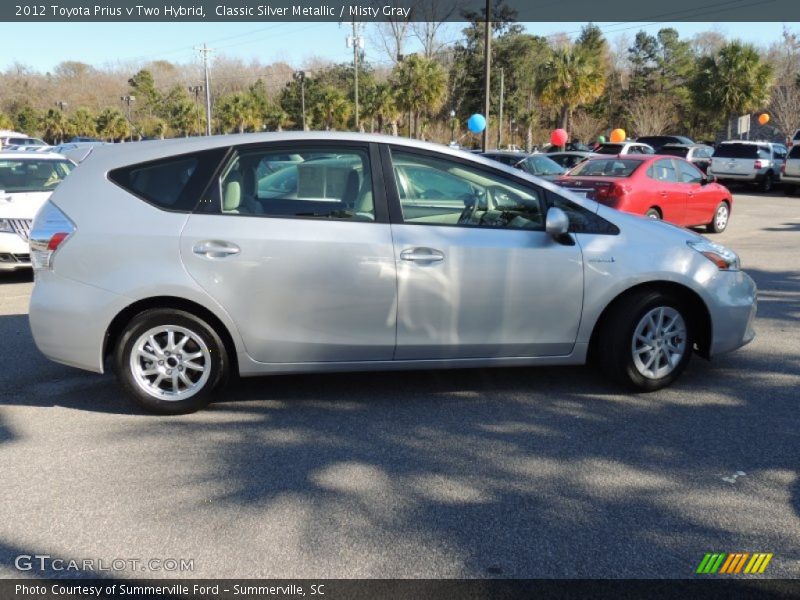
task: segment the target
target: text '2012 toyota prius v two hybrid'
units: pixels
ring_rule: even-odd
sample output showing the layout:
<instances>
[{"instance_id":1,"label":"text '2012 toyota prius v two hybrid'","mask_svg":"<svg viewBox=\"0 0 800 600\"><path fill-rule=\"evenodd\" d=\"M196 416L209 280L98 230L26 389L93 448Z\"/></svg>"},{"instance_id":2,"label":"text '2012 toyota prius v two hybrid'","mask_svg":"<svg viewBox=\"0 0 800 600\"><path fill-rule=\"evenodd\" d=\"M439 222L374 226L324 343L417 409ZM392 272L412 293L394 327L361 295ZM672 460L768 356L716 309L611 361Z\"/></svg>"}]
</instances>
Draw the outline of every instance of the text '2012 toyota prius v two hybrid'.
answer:
<instances>
[{"instance_id":1,"label":"text '2012 toyota prius v two hybrid'","mask_svg":"<svg viewBox=\"0 0 800 600\"><path fill-rule=\"evenodd\" d=\"M468 367L582 364L593 357L608 375L633 390L650 391L672 383L684 369L693 351L708 357L741 347L752 339L757 289L733 252L688 230L613 210L510 167L460 151L401 138L345 133L272 133L158 141L100 147L64 181L37 215L30 234L35 280L30 309L31 328L38 348L54 361L101 373L109 362L130 395L149 411L178 414L202 408L232 373L247 376L281 373Z\"/></svg>"}]
</instances>

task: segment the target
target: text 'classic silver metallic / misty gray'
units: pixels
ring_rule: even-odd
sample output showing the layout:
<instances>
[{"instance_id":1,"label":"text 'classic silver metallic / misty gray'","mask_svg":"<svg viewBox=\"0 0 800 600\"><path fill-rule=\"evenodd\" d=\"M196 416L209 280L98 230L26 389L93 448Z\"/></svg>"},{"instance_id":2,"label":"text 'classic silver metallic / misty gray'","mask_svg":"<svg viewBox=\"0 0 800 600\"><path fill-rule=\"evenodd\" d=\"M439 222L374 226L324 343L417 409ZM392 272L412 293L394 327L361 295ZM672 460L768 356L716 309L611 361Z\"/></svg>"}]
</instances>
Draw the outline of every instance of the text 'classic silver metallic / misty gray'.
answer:
<instances>
[{"instance_id":1,"label":"text 'classic silver metallic / misty gray'","mask_svg":"<svg viewBox=\"0 0 800 600\"><path fill-rule=\"evenodd\" d=\"M306 372L574 364L595 360L609 376L634 390L650 391L672 383L686 366L693 350L707 357L735 349L752 340L757 291L733 252L693 232L610 209L520 171L474 155L402 138L357 134L308 132L225 136L101 146L62 183L36 217L30 235L35 278L30 310L31 327L38 348L52 360L99 373L112 364L122 385L145 409L168 414L202 408L233 372L243 376Z\"/></svg>"}]
</instances>

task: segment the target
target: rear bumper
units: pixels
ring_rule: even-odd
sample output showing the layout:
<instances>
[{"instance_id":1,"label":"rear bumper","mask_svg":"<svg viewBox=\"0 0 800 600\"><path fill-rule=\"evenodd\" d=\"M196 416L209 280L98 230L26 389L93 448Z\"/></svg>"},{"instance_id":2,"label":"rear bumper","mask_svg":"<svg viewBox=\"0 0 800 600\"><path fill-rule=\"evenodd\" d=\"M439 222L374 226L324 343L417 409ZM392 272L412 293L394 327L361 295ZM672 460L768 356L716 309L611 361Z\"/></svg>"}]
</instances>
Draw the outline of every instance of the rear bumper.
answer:
<instances>
[{"instance_id":1,"label":"rear bumper","mask_svg":"<svg viewBox=\"0 0 800 600\"><path fill-rule=\"evenodd\" d=\"M112 320L130 301L124 297L68 278L62 277L51 271L37 272L30 303L29 317L31 329L36 346L48 358L56 362L96 372L103 373L103 345L107 329Z\"/></svg>"},{"instance_id":2,"label":"rear bumper","mask_svg":"<svg viewBox=\"0 0 800 600\"><path fill-rule=\"evenodd\" d=\"M720 272L708 286L715 300L708 306L712 323L712 335L709 356L726 353L746 345L755 338L754 324L757 308L757 289L754 281L744 271Z\"/></svg>"}]
</instances>

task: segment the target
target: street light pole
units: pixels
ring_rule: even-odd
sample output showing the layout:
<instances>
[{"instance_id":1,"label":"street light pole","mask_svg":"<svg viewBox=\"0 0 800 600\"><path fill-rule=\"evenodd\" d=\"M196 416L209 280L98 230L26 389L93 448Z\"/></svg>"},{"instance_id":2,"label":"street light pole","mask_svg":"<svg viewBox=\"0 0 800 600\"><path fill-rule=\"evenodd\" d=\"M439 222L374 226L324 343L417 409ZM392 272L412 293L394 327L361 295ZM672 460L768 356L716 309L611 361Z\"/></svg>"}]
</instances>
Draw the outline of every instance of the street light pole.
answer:
<instances>
[{"instance_id":1,"label":"street light pole","mask_svg":"<svg viewBox=\"0 0 800 600\"><path fill-rule=\"evenodd\" d=\"M306 118L305 100L304 85L306 75L304 71L296 71L294 74L294 79L299 82L300 86L301 96L301 102L302 124L303 131L307 131Z\"/></svg>"},{"instance_id":2,"label":"street light pole","mask_svg":"<svg viewBox=\"0 0 800 600\"><path fill-rule=\"evenodd\" d=\"M456 141L456 114L455 110L450 110L451 126L452 129L451 134L451 145L455 145Z\"/></svg>"},{"instance_id":3,"label":"street light pole","mask_svg":"<svg viewBox=\"0 0 800 600\"><path fill-rule=\"evenodd\" d=\"M358 53L360 48L363 48L364 42L363 38L359 36L359 23L353 19L352 26L352 37L347 37L347 45L348 49L352 44L353 50L354 80L354 98L355 110L354 115L355 125L355 129L359 131L359 99L358 76Z\"/></svg>"},{"instance_id":4,"label":"street light pole","mask_svg":"<svg viewBox=\"0 0 800 600\"><path fill-rule=\"evenodd\" d=\"M197 126L197 132L199 136L201 132L200 129L200 119L198 107L199 93L204 90L204 86L200 85L195 85L193 86L189 86L188 90L194 93L195 99L195 106Z\"/></svg>"},{"instance_id":5,"label":"street light pole","mask_svg":"<svg viewBox=\"0 0 800 600\"><path fill-rule=\"evenodd\" d=\"M135 101L137 97L130 95L120 97L120 100L126 103L127 107L127 117L129 125L129 138L132 143L133 140L133 125L131 115L131 103Z\"/></svg>"},{"instance_id":6,"label":"street light pole","mask_svg":"<svg viewBox=\"0 0 800 600\"><path fill-rule=\"evenodd\" d=\"M485 78L484 101L484 115L486 123L482 138L483 152L488 151L489 137L490 88L491 47L492 32L491 31L491 0L486 0L485 29L485 41L484 72Z\"/></svg>"},{"instance_id":7,"label":"street light pole","mask_svg":"<svg viewBox=\"0 0 800 600\"><path fill-rule=\"evenodd\" d=\"M208 63L208 54L214 51L204 43L202 47L196 48L203 56L204 75L206 98L206 135L211 136L211 106L210 85L210 81Z\"/></svg>"}]
</instances>

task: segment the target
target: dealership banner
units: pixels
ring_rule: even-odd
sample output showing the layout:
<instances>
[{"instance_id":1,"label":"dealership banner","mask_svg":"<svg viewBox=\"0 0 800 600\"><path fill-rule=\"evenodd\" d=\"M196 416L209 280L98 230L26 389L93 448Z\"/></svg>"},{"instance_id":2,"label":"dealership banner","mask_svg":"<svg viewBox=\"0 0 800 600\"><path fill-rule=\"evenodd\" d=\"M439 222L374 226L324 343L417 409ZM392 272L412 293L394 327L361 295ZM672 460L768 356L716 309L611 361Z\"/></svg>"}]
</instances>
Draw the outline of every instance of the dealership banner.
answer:
<instances>
[{"instance_id":1,"label":"dealership banner","mask_svg":"<svg viewBox=\"0 0 800 600\"><path fill-rule=\"evenodd\" d=\"M734 579L652 580L350 580L343 579L294 580L236 580L108 579L14 579L0 580L0 597L4 600L84 600L92 598L108 599L167 600L257 600L270 598L324 600L361 600L490 599L589 599L673 599L738 598L778 600L800 598L800 580Z\"/></svg>"},{"instance_id":2,"label":"dealership banner","mask_svg":"<svg viewBox=\"0 0 800 600\"><path fill-rule=\"evenodd\" d=\"M336 0L309 1L295 0L232 0L226 3L219 0L192 0L173 2L162 0L108 0L97 2L82 0L44 0L40 2L17 2L4 0L0 5L0 21L23 22L115 22L219 22L374 21L468 21L485 14L486 0L366 0L359 2ZM671 0L667 3L632 0L493 0L492 18L527 22L614 21L637 22L709 22L800 21L800 3L796 0Z\"/></svg>"}]
</instances>

